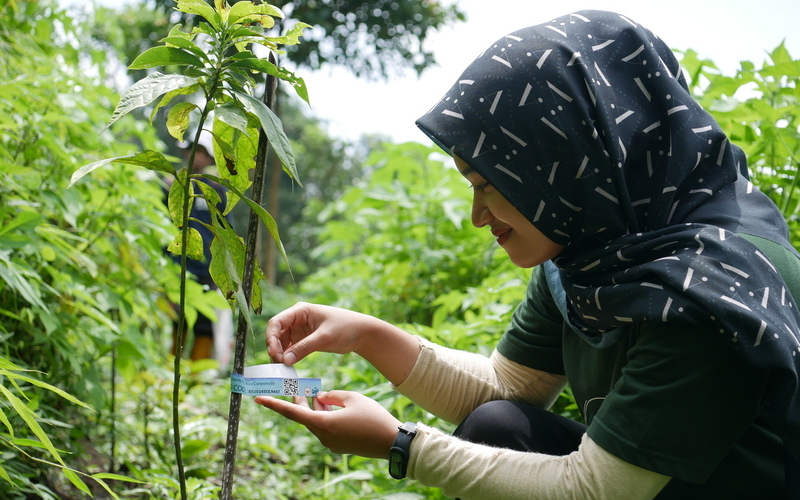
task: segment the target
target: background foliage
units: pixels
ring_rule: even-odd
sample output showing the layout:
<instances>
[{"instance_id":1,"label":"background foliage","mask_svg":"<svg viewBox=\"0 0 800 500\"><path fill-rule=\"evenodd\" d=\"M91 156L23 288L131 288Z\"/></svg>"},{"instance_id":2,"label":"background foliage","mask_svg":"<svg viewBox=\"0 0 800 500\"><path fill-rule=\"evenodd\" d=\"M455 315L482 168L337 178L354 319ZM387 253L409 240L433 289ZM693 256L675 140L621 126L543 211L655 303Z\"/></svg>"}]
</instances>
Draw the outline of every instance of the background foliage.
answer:
<instances>
[{"instance_id":1,"label":"background foliage","mask_svg":"<svg viewBox=\"0 0 800 500\"><path fill-rule=\"evenodd\" d=\"M794 60L783 43L767 54L768 58L759 68L754 62L744 61L734 76L721 75L712 61L699 59L694 51L687 51L681 63L691 78L692 88L699 101L712 113L733 142L743 149L747 155L753 183L772 198L781 210L789 224L794 245L800 249L800 227L797 222L800 211L800 192L798 183L800 174L800 60Z\"/></svg>"},{"instance_id":2,"label":"background foliage","mask_svg":"<svg viewBox=\"0 0 800 500\"><path fill-rule=\"evenodd\" d=\"M115 125L113 136L102 130L118 99L112 73L116 43L148 46L156 40L125 36L109 13L78 19L47 0L6 2L0 12L0 340L0 498L86 498L81 483L99 499L111 496L98 481L80 473L93 474L121 497L143 499L175 498L177 492L171 436L172 367L167 357L170 318L165 293L175 287L177 272L161 250L172 238L159 181L140 170L118 165L99 170L68 190L69 175L79 166L104 157L168 148L143 122L127 116ZM264 287L264 314L253 319L259 333L269 315L300 299L339 305L375 314L448 346L489 354L522 292L529 273L512 267L485 234L469 224L469 187L434 148L418 144L348 145L326 136L320 123L287 105L286 129L294 141L300 174L306 185L280 227L294 268L302 269L297 287ZM682 58L694 92L748 156L754 181L782 207L798 244L798 158L800 154L799 63L779 45L762 65L746 62L730 77L689 51ZM235 499L442 499L440 491L389 479L382 461L330 454L304 429L252 404L243 404ZM229 392L227 381L205 363L183 364L182 435L190 498L217 497ZM325 387L358 390L375 398L403 420L418 420L447 429L451 428L394 393L384 379L358 357L315 354L300 366L301 375L322 376ZM251 338L251 364L266 361L261 338ZM567 392L556 410L575 417ZM200 308L209 298L196 289L190 301ZM143 483L111 479L102 473L119 473ZM139 12L141 22L159 23L158 16ZM55 454L74 472L65 474ZM94 409L87 409L68 398L67 393Z\"/></svg>"},{"instance_id":3,"label":"background foliage","mask_svg":"<svg viewBox=\"0 0 800 500\"><path fill-rule=\"evenodd\" d=\"M313 32L307 34L302 44L289 48L285 57L298 67L314 69L333 64L343 66L357 75L372 78L382 78L407 69L412 69L419 73L436 62L433 52L423 45L427 36L450 23L464 20L464 15L455 4L445 5L438 1L371 0L367 1L333 0L276 0L269 3L283 9L289 24L299 20L314 26ZM175 0L144 0L124 7L122 15L124 37L120 35L119 30L108 24L102 25L103 38L112 43L124 56L128 62L165 35L170 24L179 23L191 26L195 17L172 12Z\"/></svg>"},{"instance_id":4,"label":"background foliage","mask_svg":"<svg viewBox=\"0 0 800 500\"><path fill-rule=\"evenodd\" d=\"M9 476L0 483L0 497L23 498L29 494L49 498L64 480L36 460L60 461L19 411L8 411L15 396L34 412L62 457L94 451L94 430L109 423L112 358L119 373L129 377L153 363L152 349L164 324L160 311L162 290L168 285L156 269L169 266L160 255L165 223L159 185L126 168L107 170L84 185L66 190L70 174L81 164L92 160L98 155L125 152L127 142L157 147L154 136L139 121L123 120L115 142L108 133L98 134L118 97L105 83L109 75L95 61L100 55L76 41L86 36L86 29L56 7L33 3L9 3L0 13L0 161L0 299L2 358L31 371L27 375L59 386L97 410L91 412L36 384L10 384L10 378L3 378L5 422L0 463ZM66 478L81 487L68 472Z\"/></svg>"}]
</instances>

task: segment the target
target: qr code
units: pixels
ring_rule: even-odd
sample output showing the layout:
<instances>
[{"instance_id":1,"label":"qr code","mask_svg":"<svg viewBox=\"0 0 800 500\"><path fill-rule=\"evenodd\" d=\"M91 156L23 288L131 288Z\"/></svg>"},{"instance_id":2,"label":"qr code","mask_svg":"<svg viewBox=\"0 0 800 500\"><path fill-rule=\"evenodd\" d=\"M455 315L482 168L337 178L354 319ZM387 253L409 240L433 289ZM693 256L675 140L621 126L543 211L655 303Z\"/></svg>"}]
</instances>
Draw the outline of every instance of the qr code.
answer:
<instances>
[{"instance_id":1,"label":"qr code","mask_svg":"<svg viewBox=\"0 0 800 500\"><path fill-rule=\"evenodd\" d=\"M285 378L283 382L284 395L289 396L299 396L299 379Z\"/></svg>"}]
</instances>

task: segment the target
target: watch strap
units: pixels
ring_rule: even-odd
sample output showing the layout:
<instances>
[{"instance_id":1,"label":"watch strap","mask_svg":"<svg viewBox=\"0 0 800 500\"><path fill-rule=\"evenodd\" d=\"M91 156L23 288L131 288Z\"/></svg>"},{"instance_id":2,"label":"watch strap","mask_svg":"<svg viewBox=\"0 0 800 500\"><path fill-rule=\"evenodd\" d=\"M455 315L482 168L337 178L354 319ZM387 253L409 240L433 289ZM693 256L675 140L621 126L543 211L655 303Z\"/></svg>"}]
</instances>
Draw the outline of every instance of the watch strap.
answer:
<instances>
[{"instance_id":1,"label":"watch strap","mask_svg":"<svg viewBox=\"0 0 800 500\"><path fill-rule=\"evenodd\" d=\"M416 424L412 422L407 422L398 427L398 432L390 450L389 459L389 472L392 477L396 479L402 479L406 477L407 468L410 456L410 445L417 433Z\"/></svg>"}]
</instances>

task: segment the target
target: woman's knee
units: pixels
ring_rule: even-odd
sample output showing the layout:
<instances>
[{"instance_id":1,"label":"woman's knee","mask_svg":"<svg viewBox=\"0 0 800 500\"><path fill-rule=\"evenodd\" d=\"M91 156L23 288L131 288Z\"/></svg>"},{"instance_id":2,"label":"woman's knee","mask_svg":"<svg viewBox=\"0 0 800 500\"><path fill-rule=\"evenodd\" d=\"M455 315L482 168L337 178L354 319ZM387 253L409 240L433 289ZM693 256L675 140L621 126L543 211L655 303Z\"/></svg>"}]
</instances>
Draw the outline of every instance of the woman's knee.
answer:
<instances>
[{"instance_id":1,"label":"woman's knee","mask_svg":"<svg viewBox=\"0 0 800 500\"><path fill-rule=\"evenodd\" d=\"M518 403L507 401L492 401L483 404L474 410L457 428L453 435L465 440L493 446L508 447L509 440L514 441L516 436L530 434L530 425Z\"/></svg>"},{"instance_id":2,"label":"woman's knee","mask_svg":"<svg viewBox=\"0 0 800 500\"><path fill-rule=\"evenodd\" d=\"M531 405L510 401L492 401L479 406L460 424L454 433L455 436L468 441L497 447L556 455L565 455L577 449L585 429L585 425Z\"/></svg>"}]
</instances>

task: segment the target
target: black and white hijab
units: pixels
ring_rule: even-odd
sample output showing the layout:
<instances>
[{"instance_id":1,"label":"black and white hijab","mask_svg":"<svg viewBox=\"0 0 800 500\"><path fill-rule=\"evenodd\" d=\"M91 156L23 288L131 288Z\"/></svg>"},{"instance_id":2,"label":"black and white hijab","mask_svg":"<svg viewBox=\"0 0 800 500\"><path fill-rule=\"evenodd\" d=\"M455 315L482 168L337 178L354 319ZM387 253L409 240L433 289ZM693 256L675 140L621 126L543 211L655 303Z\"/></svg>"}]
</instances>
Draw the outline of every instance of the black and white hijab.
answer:
<instances>
[{"instance_id":1,"label":"black and white hijab","mask_svg":"<svg viewBox=\"0 0 800 500\"><path fill-rule=\"evenodd\" d=\"M650 321L706 323L730 340L748 362L774 371L771 400L776 425L795 456L800 456L800 396L797 391L800 360L800 313L783 280L767 256L736 232L764 237L791 249L785 222L774 204L748 181L746 160L740 149L730 143L714 119L692 99L672 50L651 32L623 15L598 11L581 11L505 35L475 60L442 99L416 124L446 151L461 158L489 182L548 238L567 247L550 265L548 284L555 296L561 295L566 319L587 342L601 348L615 343L626 323Z\"/></svg>"}]
</instances>

